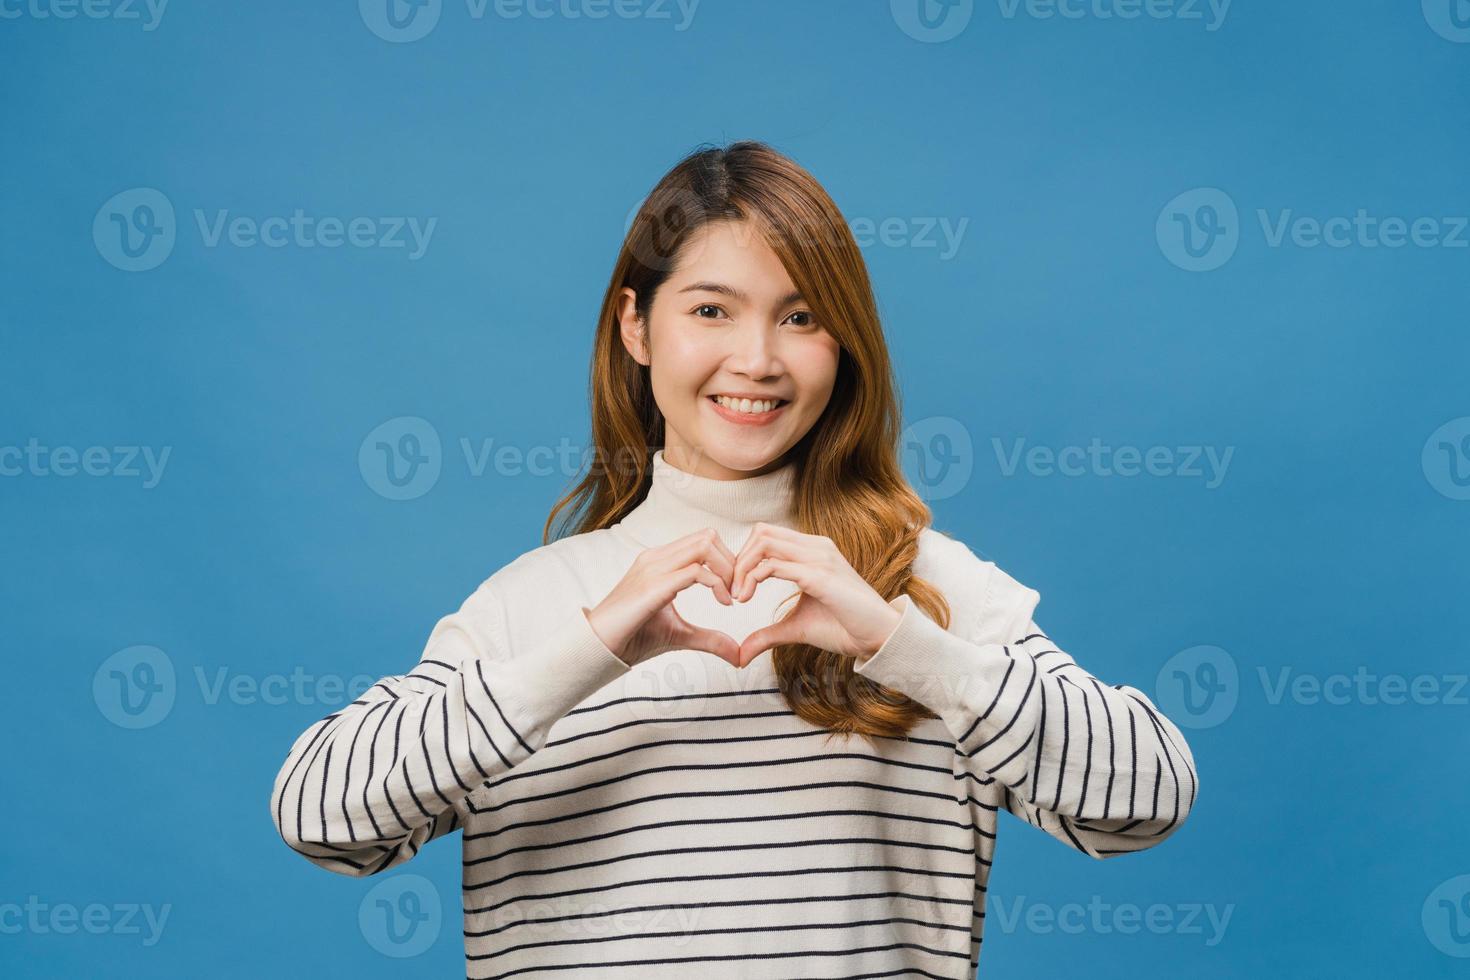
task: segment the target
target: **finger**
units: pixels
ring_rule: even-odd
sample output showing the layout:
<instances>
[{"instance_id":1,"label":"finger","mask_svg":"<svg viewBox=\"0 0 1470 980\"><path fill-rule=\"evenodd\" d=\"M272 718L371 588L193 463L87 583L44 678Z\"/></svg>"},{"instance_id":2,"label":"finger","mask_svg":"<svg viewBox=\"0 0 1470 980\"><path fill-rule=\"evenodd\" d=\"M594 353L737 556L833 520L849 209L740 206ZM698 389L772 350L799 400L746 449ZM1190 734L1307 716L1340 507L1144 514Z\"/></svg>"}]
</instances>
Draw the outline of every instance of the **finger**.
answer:
<instances>
[{"instance_id":1,"label":"finger","mask_svg":"<svg viewBox=\"0 0 1470 980\"><path fill-rule=\"evenodd\" d=\"M813 583L813 567L802 563L772 558L765 558L747 576L748 587L752 592L759 582L773 576L792 582L804 591L809 591L807 586Z\"/></svg>"},{"instance_id":2,"label":"finger","mask_svg":"<svg viewBox=\"0 0 1470 980\"><path fill-rule=\"evenodd\" d=\"M677 609L670 606L669 611L674 625L672 640L675 649L700 650L714 655L738 667L740 644L727 634L721 631L692 624L679 613Z\"/></svg>"},{"instance_id":3,"label":"finger","mask_svg":"<svg viewBox=\"0 0 1470 980\"><path fill-rule=\"evenodd\" d=\"M666 601L671 602L676 595L694 583L706 584L723 604L732 604L733 600L720 577L696 560L665 573L659 580L662 586L661 593L670 597Z\"/></svg>"},{"instance_id":4,"label":"finger","mask_svg":"<svg viewBox=\"0 0 1470 980\"><path fill-rule=\"evenodd\" d=\"M756 524L743 543L737 561L753 548L759 546L763 542L774 542L774 546L784 546L809 552L827 539L821 536L810 534L780 525L761 522Z\"/></svg>"},{"instance_id":5,"label":"finger","mask_svg":"<svg viewBox=\"0 0 1470 980\"><path fill-rule=\"evenodd\" d=\"M784 644L805 642L801 625L794 614L752 633L741 642L738 654L738 666L743 667L767 650Z\"/></svg>"},{"instance_id":6,"label":"finger","mask_svg":"<svg viewBox=\"0 0 1470 980\"><path fill-rule=\"evenodd\" d=\"M683 565L696 555L703 554L712 538L717 539L717 534L712 528L705 528L680 537L654 550L660 560L671 565Z\"/></svg>"},{"instance_id":7,"label":"finger","mask_svg":"<svg viewBox=\"0 0 1470 980\"><path fill-rule=\"evenodd\" d=\"M742 602L753 594L755 583L750 577L751 570L767 558L777 558L813 564L821 557L816 548L804 541L796 540L773 533L763 534L752 532L736 561L731 591Z\"/></svg>"},{"instance_id":8,"label":"finger","mask_svg":"<svg viewBox=\"0 0 1470 980\"><path fill-rule=\"evenodd\" d=\"M750 570L766 556L771 540L768 533L769 525L758 523L743 543L732 572L732 592L742 602L747 598L747 579Z\"/></svg>"},{"instance_id":9,"label":"finger","mask_svg":"<svg viewBox=\"0 0 1470 980\"><path fill-rule=\"evenodd\" d=\"M676 568L659 572L652 581L656 588L661 605L671 603L678 594L699 580L700 571L703 567L697 562L690 562Z\"/></svg>"},{"instance_id":10,"label":"finger","mask_svg":"<svg viewBox=\"0 0 1470 980\"><path fill-rule=\"evenodd\" d=\"M676 568L681 567L696 559L707 563L728 585L732 580L734 557L713 529L706 528L692 533L670 543L666 554L660 556L665 568Z\"/></svg>"},{"instance_id":11,"label":"finger","mask_svg":"<svg viewBox=\"0 0 1470 980\"><path fill-rule=\"evenodd\" d=\"M700 650L714 655L736 667L741 667L740 658L741 646L729 635L720 631L699 627L692 627L682 641L684 649Z\"/></svg>"},{"instance_id":12,"label":"finger","mask_svg":"<svg viewBox=\"0 0 1470 980\"><path fill-rule=\"evenodd\" d=\"M706 564L719 575L727 587L733 583L733 571L735 557L717 533L712 532L703 554Z\"/></svg>"},{"instance_id":13,"label":"finger","mask_svg":"<svg viewBox=\"0 0 1470 980\"><path fill-rule=\"evenodd\" d=\"M783 557L816 556L821 554L820 545L828 539L795 531L778 525L758 524L743 543L742 548L736 559L737 566L753 552L758 551L768 554L778 554Z\"/></svg>"},{"instance_id":14,"label":"finger","mask_svg":"<svg viewBox=\"0 0 1470 980\"><path fill-rule=\"evenodd\" d=\"M733 567L735 560L735 555L724 542L718 533L712 533L710 540L713 547L727 561L729 566Z\"/></svg>"},{"instance_id":15,"label":"finger","mask_svg":"<svg viewBox=\"0 0 1470 980\"><path fill-rule=\"evenodd\" d=\"M765 522L757 522L753 528L752 535L758 532L766 533L778 538L795 541L799 541L806 538L811 538L816 536L783 525Z\"/></svg>"},{"instance_id":16,"label":"finger","mask_svg":"<svg viewBox=\"0 0 1470 980\"><path fill-rule=\"evenodd\" d=\"M722 604L733 605L733 598L723 579L715 572L702 564L696 562L691 564L691 568L695 570L695 579L711 589Z\"/></svg>"}]
</instances>

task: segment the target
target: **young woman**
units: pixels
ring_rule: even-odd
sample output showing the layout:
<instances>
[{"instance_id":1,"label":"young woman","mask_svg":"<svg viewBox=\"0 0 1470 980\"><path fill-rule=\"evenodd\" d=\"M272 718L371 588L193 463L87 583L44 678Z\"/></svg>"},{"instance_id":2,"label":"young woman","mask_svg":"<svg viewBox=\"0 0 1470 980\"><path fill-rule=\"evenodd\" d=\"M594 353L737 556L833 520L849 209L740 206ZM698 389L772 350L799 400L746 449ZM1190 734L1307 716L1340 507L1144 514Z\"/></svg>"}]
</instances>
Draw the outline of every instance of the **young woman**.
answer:
<instances>
[{"instance_id":1,"label":"young woman","mask_svg":"<svg viewBox=\"0 0 1470 980\"><path fill-rule=\"evenodd\" d=\"M930 524L930 510L905 482L898 460L899 405L864 261L837 207L807 171L760 142L692 153L648 194L622 246L598 322L591 376L593 454L587 477L550 512L541 545L499 569L431 632L419 663L301 733L276 778L270 808L284 841L314 864L350 876L376 875L411 859L426 842L461 829L467 976L582 975L628 978L974 976L1000 809L1098 859L1153 847L1180 827L1196 799L1197 775L1185 737L1137 688L1104 684L1060 650L1032 619L1039 595ZM574 501L576 518L552 540L555 516Z\"/></svg>"}]
</instances>

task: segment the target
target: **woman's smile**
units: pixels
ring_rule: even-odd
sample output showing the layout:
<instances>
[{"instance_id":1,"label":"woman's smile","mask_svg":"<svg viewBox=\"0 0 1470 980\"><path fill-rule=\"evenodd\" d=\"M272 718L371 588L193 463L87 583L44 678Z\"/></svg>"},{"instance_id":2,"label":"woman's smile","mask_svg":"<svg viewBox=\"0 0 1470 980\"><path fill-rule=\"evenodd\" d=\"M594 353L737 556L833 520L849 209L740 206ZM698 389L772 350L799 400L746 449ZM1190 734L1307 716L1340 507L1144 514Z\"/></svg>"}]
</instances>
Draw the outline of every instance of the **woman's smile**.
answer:
<instances>
[{"instance_id":1,"label":"woman's smile","mask_svg":"<svg viewBox=\"0 0 1470 980\"><path fill-rule=\"evenodd\" d=\"M765 425L775 421L790 403L787 399L760 399L738 398L721 395L709 395L706 399L719 417L738 425Z\"/></svg>"}]
</instances>

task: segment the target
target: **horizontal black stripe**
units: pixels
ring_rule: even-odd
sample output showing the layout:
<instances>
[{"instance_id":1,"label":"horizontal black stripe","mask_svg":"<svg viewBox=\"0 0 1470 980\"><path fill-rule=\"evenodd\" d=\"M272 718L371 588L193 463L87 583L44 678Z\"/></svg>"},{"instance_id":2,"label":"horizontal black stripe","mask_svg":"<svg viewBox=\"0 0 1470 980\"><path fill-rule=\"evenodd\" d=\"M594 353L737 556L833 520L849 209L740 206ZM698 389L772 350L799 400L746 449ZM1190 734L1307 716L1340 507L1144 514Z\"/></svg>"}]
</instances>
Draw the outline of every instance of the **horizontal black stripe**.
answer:
<instances>
[{"instance_id":1,"label":"horizontal black stripe","mask_svg":"<svg viewBox=\"0 0 1470 980\"><path fill-rule=\"evenodd\" d=\"M901 898L924 904L943 904L973 908L973 900L921 895L898 891L888 891L833 895L789 897L770 899L756 899L630 906L604 911L562 916L543 917L509 923L496 929L463 932L467 938L477 938L501 933L525 925L540 925L568 921L578 921L601 918L614 915L687 909L736 908L759 906L792 905L808 903L862 901L876 899Z\"/></svg>"},{"instance_id":2,"label":"horizontal black stripe","mask_svg":"<svg viewBox=\"0 0 1470 980\"><path fill-rule=\"evenodd\" d=\"M540 843L523 845L500 852L464 861L465 865L489 863L522 853L554 850L571 846L577 846L631 834L685 827L715 826L724 824L747 825L795 820L862 816L935 825L968 830L971 824L882 811L849 809L851 810L814 810L728 817L693 818L638 824L602 833Z\"/></svg>"},{"instance_id":3,"label":"horizontal black stripe","mask_svg":"<svg viewBox=\"0 0 1470 980\"><path fill-rule=\"evenodd\" d=\"M973 876L964 872L889 865L857 865L826 868L787 868L757 871L720 873L679 876L665 876L627 880L574 889L517 895L486 906L472 907L465 905L466 914L486 914L517 902L546 901L551 899L602 893L617 889L662 884L685 884L693 882L733 881L750 878L778 878L828 874L874 874L890 875L896 873L921 877L942 878L971 881ZM487 886L466 884L462 887L465 892Z\"/></svg>"},{"instance_id":4,"label":"horizontal black stripe","mask_svg":"<svg viewBox=\"0 0 1470 980\"><path fill-rule=\"evenodd\" d=\"M806 756L790 756L777 759L744 760L707 763L690 763L644 768L604 779L532 795L519 796L498 806L479 807L472 800L467 803L474 814L493 813L508 806L572 795L592 789L600 789L642 776L664 773L730 772L744 770L768 769L772 767L829 764L838 760L855 760L903 769L951 775L951 767L925 765L858 753L828 753ZM527 775L543 776L590 764L584 760L565 765L547 768ZM719 744L735 740L714 740L706 744ZM621 751L609 755L622 755Z\"/></svg>"},{"instance_id":5,"label":"horizontal black stripe","mask_svg":"<svg viewBox=\"0 0 1470 980\"><path fill-rule=\"evenodd\" d=\"M883 838L825 838L811 840L762 842L747 844L732 844L726 843L704 847L669 848L625 853L602 859L552 867L534 867L511 873L499 878L465 887L491 887L519 877L549 875L589 869L624 862L650 858L712 853L723 854L740 851L767 851L791 848L844 846L869 844L890 847L974 855L974 848L963 849L940 844L895 840ZM466 869L484 863L487 859L467 859L462 862Z\"/></svg>"},{"instance_id":6,"label":"horizontal black stripe","mask_svg":"<svg viewBox=\"0 0 1470 980\"><path fill-rule=\"evenodd\" d=\"M903 917L892 917L883 919L859 919L824 923L792 922L769 925L626 934L610 936L582 937L529 942L499 948L492 952L467 955L469 960L486 960L529 949L623 941L645 941L655 939L776 932L783 933L807 930L843 930L894 924L907 924L950 931L963 932L969 937L970 926L959 926Z\"/></svg>"},{"instance_id":7,"label":"horizontal black stripe","mask_svg":"<svg viewBox=\"0 0 1470 980\"><path fill-rule=\"evenodd\" d=\"M650 958L620 961L588 962L572 964L540 965L491 975L478 980L500 980L526 972L561 970L583 970L705 962L746 962L777 959L802 958L825 956L851 956L864 953L883 952L901 949L912 949L937 956L966 958L965 954L933 949L914 943L894 943L889 945L831 950L799 950L783 952L662 958ZM912 971L927 976L936 976L916 970ZM940 977L936 980L951 980Z\"/></svg>"},{"instance_id":8,"label":"horizontal black stripe","mask_svg":"<svg viewBox=\"0 0 1470 980\"><path fill-rule=\"evenodd\" d=\"M954 802L948 794L857 780L844 780L788 784L751 788L740 787L727 789L695 790L655 794L629 798L596 808L577 808L553 817L497 825L491 830L463 835L466 841L489 838L527 827L544 826L571 820L576 820L638 805L664 803L669 801L719 797L751 797L774 794L797 793L815 793L830 789L861 788L903 796ZM528 800L514 799L493 807L481 808L469 807L474 815L502 811L517 805L574 793L597 783L547 794Z\"/></svg>"}]
</instances>

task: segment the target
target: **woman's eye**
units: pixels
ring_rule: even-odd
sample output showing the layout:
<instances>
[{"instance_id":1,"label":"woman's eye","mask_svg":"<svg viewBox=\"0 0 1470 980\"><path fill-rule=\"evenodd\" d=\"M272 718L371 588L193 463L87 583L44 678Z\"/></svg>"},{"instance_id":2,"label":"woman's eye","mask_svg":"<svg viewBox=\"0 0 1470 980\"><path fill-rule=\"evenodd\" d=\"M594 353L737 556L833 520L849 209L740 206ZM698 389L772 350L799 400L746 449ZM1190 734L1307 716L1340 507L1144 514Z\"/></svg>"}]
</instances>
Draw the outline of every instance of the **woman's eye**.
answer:
<instances>
[{"instance_id":1,"label":"woman's eye","mask_svg":"<svg viewBox=\"0 0 1470 980\"><path fill-rule=\"evenodd\" d=\"M702 311L709 310L719 311L720 313L724 313L723 308L715 304L703 304L695 308L695 316L703 318L710 318L703 315Z\"/></svg>"},{"instance_id":2,"label":"woman's eye","mask_svg":"<svg viewBox=\"0 0 1470 980\"><path fill-rule=\"evenodd\" d=\"M795 318L806 318L796 323L797 326L810 326L814 325L814 319L812 314L807 311L797 311L791 315Z\"/></svg>"}]
</instances>

